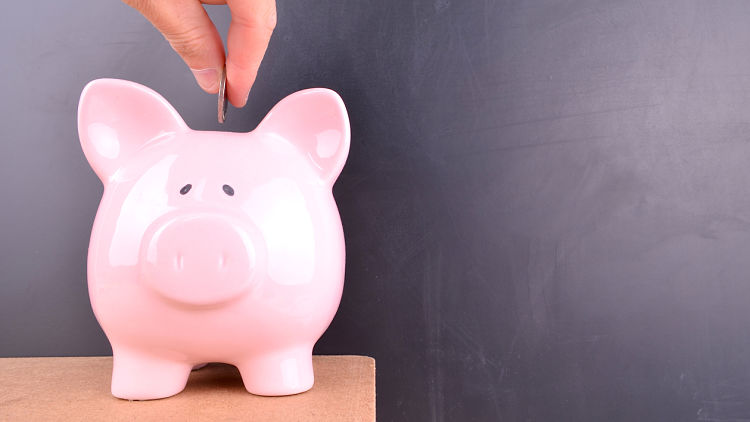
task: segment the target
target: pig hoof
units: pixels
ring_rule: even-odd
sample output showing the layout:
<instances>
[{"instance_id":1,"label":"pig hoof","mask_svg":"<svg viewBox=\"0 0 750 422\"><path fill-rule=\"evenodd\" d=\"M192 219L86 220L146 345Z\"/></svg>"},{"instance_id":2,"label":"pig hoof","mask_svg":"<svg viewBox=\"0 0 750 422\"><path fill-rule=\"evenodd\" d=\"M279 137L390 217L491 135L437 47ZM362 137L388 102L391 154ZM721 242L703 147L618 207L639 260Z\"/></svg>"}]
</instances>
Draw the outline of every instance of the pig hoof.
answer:
<instances>
[{"instance_id":1,"label":"pig hoof","mask_svg":"<svg viewBox=\"0 0 750 422\"><path fill-rule=\"evenodd\" d=\"M164 398L174 395L184 390L192 365L165 361L157 359L115 354L111 390L114 397L130 400L148 400Z\"/></svg>"},{"instance_id":2,"label":"pig hoof","mask_svg":"<svg viewBox=\"0 0 750 422\"><path fill-rule=\"evenodd\" d=\"M309 352L300 356L291 356L284 354L253 358L246 361L238 366L246 390L252 394L264 396L279 396L296 394L304 392L312 388L314 380L311 353Z\"/></svg>"}]
</instances>

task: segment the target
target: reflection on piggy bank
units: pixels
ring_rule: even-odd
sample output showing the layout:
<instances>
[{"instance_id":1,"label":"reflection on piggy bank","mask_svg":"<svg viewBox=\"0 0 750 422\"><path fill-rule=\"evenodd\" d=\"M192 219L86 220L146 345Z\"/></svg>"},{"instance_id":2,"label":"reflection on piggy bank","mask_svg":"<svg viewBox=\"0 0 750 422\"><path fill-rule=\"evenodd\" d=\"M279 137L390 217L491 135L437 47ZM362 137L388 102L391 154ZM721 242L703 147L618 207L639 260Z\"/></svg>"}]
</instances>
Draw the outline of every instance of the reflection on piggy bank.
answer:
<instances>
[{"instance_id":1,"label":"reflection on piggy bank","mask_svg":"<svg viewBox=\"0 0 750 422\"><path fill-rule=\"evenodd\" d=\"M78 111L79 134L84 153L105 188L92 230L88 259L88 287L93 310L112 346L114 358L112 394L123 399L140 400L168 397L183 390L192 367L205 362L225 362L238 367L247 391L261 395L287 395L306 391L313 386L312 347L333 319L341 298L344 277L345 251L341 222L331 189L347 158L350 139L349 121L343 102L335 92L325 89L309 89L292 94L277 104L254 131L246 133L192 131L164 98L146 87L128 81L105 79L91 81L83 90Z\"/></svg>"}]
</instances>

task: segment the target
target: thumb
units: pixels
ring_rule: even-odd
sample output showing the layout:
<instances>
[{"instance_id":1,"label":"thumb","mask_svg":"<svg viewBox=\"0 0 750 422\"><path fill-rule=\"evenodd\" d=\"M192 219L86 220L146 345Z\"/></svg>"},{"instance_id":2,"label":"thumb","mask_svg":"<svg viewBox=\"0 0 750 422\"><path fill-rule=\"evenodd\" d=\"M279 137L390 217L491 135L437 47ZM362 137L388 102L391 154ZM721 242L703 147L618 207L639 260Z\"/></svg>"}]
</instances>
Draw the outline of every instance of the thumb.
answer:
<instances>
[{"instance_id":1,"label":"thumb","mask_svg":"<svg viewBox=\"0 0 750 422\"><path fill-rule=\"evenodd\" d=\"M200 87L208 93L217 93L222 69L225 59L223 44L217 30L201 4L199 0L122 0L127 4L139 11L160 31L173 48L182 58L193 73Z\"/></svg>"}]
</instances>

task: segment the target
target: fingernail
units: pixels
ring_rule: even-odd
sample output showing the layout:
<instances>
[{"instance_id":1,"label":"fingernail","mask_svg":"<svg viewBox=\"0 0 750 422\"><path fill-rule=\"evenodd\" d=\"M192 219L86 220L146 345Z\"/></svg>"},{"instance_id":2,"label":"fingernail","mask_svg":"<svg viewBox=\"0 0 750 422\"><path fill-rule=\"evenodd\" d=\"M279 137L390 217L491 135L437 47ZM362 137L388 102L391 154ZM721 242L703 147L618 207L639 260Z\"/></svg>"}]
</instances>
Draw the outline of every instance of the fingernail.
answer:
<instances>
[{"instance_id":1,"label":"fingernail","mask_svg":"<svg viewBox=\"0 0 750 422\"><path fill-rule=\"evenodd\" d=\"M217 91L219 82L219 73L217 69L211 68L206 69L191 69L197 82L201 88L209 92Z\"/></svg>"}]
</instances>

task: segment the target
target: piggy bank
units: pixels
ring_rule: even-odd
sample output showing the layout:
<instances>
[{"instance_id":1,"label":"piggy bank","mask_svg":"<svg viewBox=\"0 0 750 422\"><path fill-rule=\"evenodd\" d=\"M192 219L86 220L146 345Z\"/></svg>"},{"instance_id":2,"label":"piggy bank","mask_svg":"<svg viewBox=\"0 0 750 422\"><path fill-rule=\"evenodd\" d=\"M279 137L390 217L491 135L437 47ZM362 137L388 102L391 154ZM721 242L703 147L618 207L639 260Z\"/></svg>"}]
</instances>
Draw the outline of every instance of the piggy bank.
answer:
<instances>
[{"instance_id":1,"label":"piggy bank","mask_svg":"<svg viewBox=\"0 0 750 422\"><path fill-rule=\"evenodd\" d=\"M349 121L343 102L335 92L325 89L310 89L294 93L277 104L251 133L192 131L165 99L147 87L123 80L101 79L89 83L82 92L78 113L79 136L86 159L105 186L93 226L88 255L88 288L93 311L113 349L112 395L123 399L142 400L168 397L183 390L192 367L208 362L223 362L237 366L246 389L256 395L288 395L306 391L313 386L312 348L333 319L342 295L345 261L343 229L331 189L348 156L350 137Z\"/></svg>"}]
</instances>

